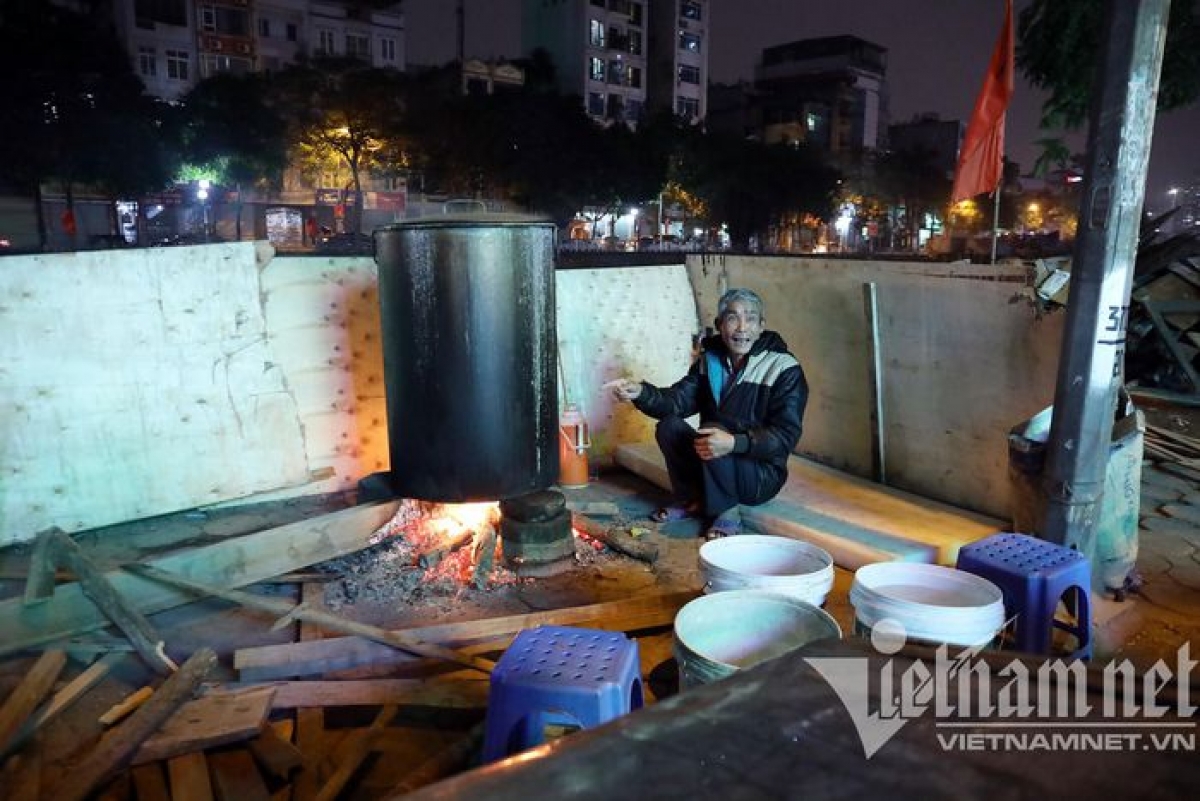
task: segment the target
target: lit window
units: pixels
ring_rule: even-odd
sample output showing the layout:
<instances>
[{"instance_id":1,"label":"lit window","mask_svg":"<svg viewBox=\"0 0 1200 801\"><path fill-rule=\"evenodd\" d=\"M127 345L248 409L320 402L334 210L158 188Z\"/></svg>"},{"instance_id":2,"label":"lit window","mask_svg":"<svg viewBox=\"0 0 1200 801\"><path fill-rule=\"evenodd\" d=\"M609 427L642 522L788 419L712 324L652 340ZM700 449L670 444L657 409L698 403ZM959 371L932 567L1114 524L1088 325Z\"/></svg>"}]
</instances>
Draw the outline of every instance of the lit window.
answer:
<instances>
[{"instance_id":1,"label":"lit window","mask_svg":"<svg viewBox=\"0 0 1200 801\"><path fill-rule=\"evenodd\" d=\"M592 80L603 81L605 77L605 64L604 60L596 57L591 57L589 60L589 75Z\"/></svg>"},{"instance_id":2,"label":"lit window","mask_svg":"<svg viewBox=\"0 0 1200 801\"><path fill-rule=\"evenodd\" d=\"M684 19L698 21L702 20L702 5L694 0L684 0L680 4L680 17Z\"/></svg>"},{"instance_id":3,"label":"lit window","mask_svg":"<svg viewBox=\"0 0 1200 801\"><path fill-rule=\"evenodd\" d=\"M642 33L635 31L628 31L628 51L634 55L642 55Z\"/></svg>"},{"instance_id":4,"label":"lit window","mask_svg":"<svg viewBox=\"0 0 1200 801\"><path fill-rule=\"evenodd\" d=\"M642 71L639 67L629 66L627 70L627 85L634 88L640 88L642 84Z\"/></svg>"},{"instance_id":5,"label":"lit window","mask_svg":"<svg viewBox=\"0 0 1200 801\"><path fill-rule=\"evenodd\" d=\"M700 52L701 46L701 39L698 35L683 31L679 31L679 49L691 52Z\"/></svg>"},{"instance_id":6,"label":"lit window","mask_svg":"<svg viewBox=\"0 0 1200 801\"><path fill-rule=\"evenodd\" d=\"M592 46L604 48L606 39L606 32L604 24L598 20L590 20L590 36L589 40Z\"/></svg>"},{"instance_id":7,"label":"lit window","mask_svg":"<svg viewBox=\"0 0 1200 801\"><path fill-rule=\"evenodd\" d=\"M806 126L808 131L816 131L819 125L819 118L817 114L810 112L806 114Z\"/></svg>"},{"instance_id":8,"label":"lit window","mask_svg":"<svg viewBox=\"0 0 1200 801\"><path fill-rule=\"evenodd\" d=\"M165 53L166 64L168 77L173 80L185 81L189 80L189 67L190 59L189 54L185 51L167 49Z\"/></svg>"},{"instance_id":9,"label":"lit window","mask_svg":"<svg viewBox=\"0 0 1200 801\"><path fill-rule=\"evenodd\" d=\"M138 53L139 72L144 76L153 77L157 75L157 66L156 51L154 47L139 46Z\"/></svg>"}]
</instances>

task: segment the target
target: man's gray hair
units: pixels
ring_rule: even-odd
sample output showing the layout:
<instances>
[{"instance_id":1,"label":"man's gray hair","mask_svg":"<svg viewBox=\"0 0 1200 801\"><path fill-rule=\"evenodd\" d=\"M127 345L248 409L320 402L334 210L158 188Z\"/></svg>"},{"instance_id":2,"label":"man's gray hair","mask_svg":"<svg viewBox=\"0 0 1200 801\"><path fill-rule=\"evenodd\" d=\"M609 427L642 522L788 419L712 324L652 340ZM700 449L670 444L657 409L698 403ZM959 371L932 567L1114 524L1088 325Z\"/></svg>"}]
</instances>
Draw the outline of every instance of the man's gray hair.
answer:
<instances>
[{"instance_id":1,"label":"man's gray hair","mask_svg":"<svg viewBox=\"0 0 1200 801\"><path fill-rule=\"evenodd\" d=\"M759 295L751 290L743 288L735 288L727 291L722 295L718 302L717 316L718 320L724 317L730 306L737 301L741 301L749 305L758 313L760 320L766 321L763 301Z\"/></svg>"}]
</instances>

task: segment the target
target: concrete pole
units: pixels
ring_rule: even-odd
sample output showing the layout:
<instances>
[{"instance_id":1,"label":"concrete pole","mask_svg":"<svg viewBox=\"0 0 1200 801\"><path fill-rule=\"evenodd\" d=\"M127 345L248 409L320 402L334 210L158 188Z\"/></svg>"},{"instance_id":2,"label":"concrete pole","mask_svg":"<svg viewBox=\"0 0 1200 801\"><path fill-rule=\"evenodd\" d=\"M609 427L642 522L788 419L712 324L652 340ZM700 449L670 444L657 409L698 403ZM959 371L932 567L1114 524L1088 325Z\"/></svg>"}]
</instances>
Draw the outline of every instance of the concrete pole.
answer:
<instances>
[{"instance_id":1,"label":"concrete pole","mask_svg":"<svg viewBox=\"0 0 1200 801\"><path fill-rule=\"evenodd\" d=\"M1089 557L1095 557L1095 544L1118 392L1122 383L1127 316L1170 0L1106 0L1102 48L1097 72L1089 131L1087 165L1073 262L1066 323L1056 387L1054 413L1043 480L1048 498L1042 534L1048 540L1076 548Z\"/></svg>"}]
</instances>

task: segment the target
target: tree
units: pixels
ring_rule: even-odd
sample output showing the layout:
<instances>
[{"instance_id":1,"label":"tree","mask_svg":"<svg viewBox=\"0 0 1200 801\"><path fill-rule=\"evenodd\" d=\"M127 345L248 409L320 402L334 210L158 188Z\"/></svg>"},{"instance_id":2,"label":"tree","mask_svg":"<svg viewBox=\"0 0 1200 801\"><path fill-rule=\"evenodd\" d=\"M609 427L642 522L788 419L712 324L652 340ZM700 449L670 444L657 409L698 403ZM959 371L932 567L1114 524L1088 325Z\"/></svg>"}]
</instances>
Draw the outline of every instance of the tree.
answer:
<instances>
[{"instance_id":1,"label":"tree","mask_svg":"<svg viewBox=\"0 0 1200 801\"><path fill-rule=\"evenodd\" d=\"M184 159L210 175L220 185L237 187L238 208L236 237L241 238L241 207L243 186L255 186L261 189L277 188L287 165L286 126L283 117L271 103L268 93L269 83L261 74L236 75L229 73L221 73L199 82L184 98L179 122Z\"/></svg>"},{"instance_id":2,"label":"tree","mask_svg":"<svg viewBox=\"0 0 1200 801\"><path fill-rule=\"evenodd\" d=\"M907 233L906 239L911 248L916 249L920 225L926 211L942 209L950 192L952 183L944 170L938 166L936 153L931 150L918 147L879 154L875 165L877 186L883 199L895 207L903 206L905 210L904 229Z\"/></svg>"},{"instance_id":3,"label":"tree","mask_svg":"<svg viewBox=\"0 0 1200 801\"><path fill-rule=\"evenodd\" d=\"M0 161L4 166L4 177L16 190L34 195L38 201L40 237L44 248L48 234L41 216L41 185L53 179L61 184L70 207L76 186L87 184L114 197L161 188L173 174L176 158L166 108L146 96L140 80L134 75L122 46L111 29L87 15L40 0L6 0L0 12L0 69L8 78L0 88Z\"/></svg>"},{"instance_id":4,"label":"tree","mask_svg":"<svg viewBox=\"0 0 1200 801\"><path fill-rule=\"evenodd\" d=\"M810 214L826 220L831 214L839 173L824 161L818 152L805 145L768 145L735 137L710 134L693 138L686 152L675 162L673 178L688 191L703 200L711 215L710 223L726 223L734 249L747 249L751 236L764 232L770 225L779 223L786 214Z\"/></svg>"},{"instance_id":5,"label":"tree","mask_svg":"<svg viewBox=\"0 0 1200 801\"><path fill-rule=\"evenodd\" d=\"M361 231L362 177L365 172L400 167L396 162L405 158L405 147L398 137L403 128L405 108L405 77L395 70L374 68L352 58L324 58L292 66L278 75L273 85L278 93L277 102L286 115L289 139L301 169L311 175L319 174L332 165L344 165L351 175L347 188L353 187L353 201L346 228L356 233Z\"/></svg>"},{"instance_id":6,"label":"tree","mask_svg":"<svg viewBox=\"0 0 1200 801\"><path fill-rule=\"evenodd\" d=\"M1046 129L1077 129L1086 122L1093 89L1093 81L1100 44L1104 3L1093 0L1034 0L1019 16L1016 55L1018 65L1032 84L1050 93L1042 108L1042 127ZM1194 0L1174 0L1171 5L1158 100L1159 110L1167 110L1191 104L1200 96L1200 28Z\"/></svg>"}]
</instances>

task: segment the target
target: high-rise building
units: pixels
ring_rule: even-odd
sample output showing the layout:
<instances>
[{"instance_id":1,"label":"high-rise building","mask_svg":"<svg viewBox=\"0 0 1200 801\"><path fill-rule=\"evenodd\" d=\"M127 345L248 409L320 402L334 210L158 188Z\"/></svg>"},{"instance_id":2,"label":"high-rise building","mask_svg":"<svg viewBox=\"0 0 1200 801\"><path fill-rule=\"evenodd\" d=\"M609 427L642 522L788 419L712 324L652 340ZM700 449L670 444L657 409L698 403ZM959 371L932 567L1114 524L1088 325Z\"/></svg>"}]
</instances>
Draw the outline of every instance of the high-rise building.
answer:
<instances>
[{"instance_id":1,"label":"high-rise building","mask_svg":"<svg viewBox=\"0 0 1200 801\"><path fill-rule=\"evenodd\" d=\"M332 0L112 0L115 28L149 94L168 100L177 99L202 79L224 72L235 73L276 70L302 56L339 55L359 58L375 66L405 69L405 26L399 3L381 8L359 2Z\"/></svg>"},{"instance_id":2,"label":"high-rise building","mask_svg":"<svg viewBox=\"0 0 1200 801\"><path fill-rule=\"evenodd\" d=\"M886 49L853 36L844 35L802 40L765 49L755 71L754 87L762 108L763 140L768 143L785 142L810 142L836 155L878 148L883 145L887 126Z\"/></svg>"},{"instance_id":3,"label":"high-rise building","mask_svg":"<svg viewBox=\"0 0 1200 801\"><path fill-rule=\"evenodd\" d=\"M527 55L541 47L553 59L559 91L580 96L589 115L600 121L636 124L649 108L668 108L692 121L702 121L706 107L708 48L707 24L709 0L524 0L523 50Z\"/></svg>"}]
</instances>

